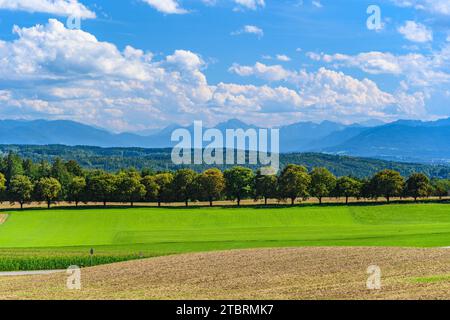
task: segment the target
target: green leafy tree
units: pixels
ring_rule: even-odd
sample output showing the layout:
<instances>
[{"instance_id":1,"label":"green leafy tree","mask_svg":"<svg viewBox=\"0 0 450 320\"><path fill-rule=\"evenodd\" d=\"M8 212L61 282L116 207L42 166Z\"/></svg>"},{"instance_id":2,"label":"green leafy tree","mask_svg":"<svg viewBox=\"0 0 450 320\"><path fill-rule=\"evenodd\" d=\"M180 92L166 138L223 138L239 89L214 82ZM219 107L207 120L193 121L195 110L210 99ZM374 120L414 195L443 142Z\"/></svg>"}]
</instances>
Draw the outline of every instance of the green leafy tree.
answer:
<instances>
[{"instance_id":1,"label":"green leafy tree","mask_svg":"<svg viewBox=\"0 0 450 320\"><path fill-rule=\"evenodd\" d=\"M37 180L39 179L38 170L38 166L30 159L24 159L22 165L24 172L23 176L24 175L28 176L29 178L33 180Z\"/></svg>"},{"instance_id":2,"label":"green leafy tree","mask_svg":"<svg viewBox=\"0 0 450 320\"><path fill-rule=\"evenodd\" d=\"M340 197L345 197L346 201L346 205L347 204L350 197L359 197L361 194L361 190L363 186L363 183L357 180L350 177L342 177L338 179L337 179L335 191L335 194Z\"/></svg>"},{"instance_id":3,"label":"green leafy tree","mask_svg":"<svg viewBox=\"0 0 450 320\"><path fill-rule=\"evenodd\" d=\"M24 171L22 161L20 157L16 154L10 152L6 158L5 164L6 166L4 173L7 180L7 184L9 183L14 176L24 175Z\"/></svg>"},{"instance_id":4,"label":"green leafy tree","mask_svg":"<svg viewBox=\"0 0 450 320\"><path fill-rule=\"evenodd\" d=\"M63 165L65 166L68 173L72 176L76 176L80 177L84 176L84 173L82 168L78 162L74 160L69 160Z\"/></svg>"},{"instance_id":5,"label":"green leafy tree","mask_svg":"<svg viewBox=\"0 0 450 320\"><path fill-rule=\"evenodd\" d=\"M367 199L377 199L378 197L378 195L376 193L376 188L374 179L371 178L371 179L366 178L361 181L361 192L360 194L362 198Z\"/></svg>"},{"instance_id":6,"label":"green leafy tree","mask_svg":"<svg viewBox=\"0 0 450 320\"><path fill-rule=\"evenodd\" d=\"M405 183L404 179L399 172L392 170L383 170L375 175L372 179L372 186L374 189L376 195L379 196L385 197L388 202L390 202L391 197L400 196L404 189Z\"/></svg>"},{"instance_id":7,"label":"green leafy tree","mask_svg":"<svg viewBox=\"0 0 450 320\"><path fill-rule=\"evenodd\" d=\"M62 187L61 194L62 192L62 194L64 198L67 194L69 185L71 181L73 176L71 175L67 169L66 164L60 158L56 158L52 165L51 172L51 177L56 179L57 180L58 180Z\"/></svg>"},{"instance_id":8,"label":"green leafy tree","mask_svg":"<svg viewBox=\"0 0 450 320\"><path fill-rule=\"evenodd\" d=\"M102 202L105 207L107 203L109 201L115 200L116 184L116 177L112 174L101 172L97 172L92 176L88 177L87 182L87 189L89 194L92 201Z\"/></svg>"},{"instance_id":9,"label":"green leafy tree","mask_svg":"<svg viewBox=\"0 0 450 320\"><path fill-rule=\"evenodd\" d=\"M159 186L156 182L156 180L155 176L151 175L147 175L142 178L141 182L145 189L145 194L143 198L144 200L149 202L158 200Z\"/></svg>"},{"instance_id":10,"label":"green leafy tree","mask_svg":"<svg viewBox=\"0 0 450 320\"><path fill-rule=\"evenodd\" d=\"M116 189L120 200L126 202L130 202L131 206L133 206L135 202L142 200L146 193L145 186L141 182L141 178L139 173L131 171L132 172L122 172L117 176L116 181Z\"/></svg>"},{"instance_id":11,"label":"green leafy tree","mask_svg":"<svg viewBox=\"0 0 450 320\"><path fill-rule=\"evenodd\" d=\"M44 177L51 177L52 166L47 162L45 161L41 161L37 166L37 174L35 178L37 180Z\"/></svg>"},{"instance_id":12,"label":"green leafy tree","mask_svg":"<svg viewBox=\"0 0 450 320\"><path fill-rule=\"evenodd\" d=\"M258 170L255 179L255 199L263 199L266 206L268 203L268 199L277 197L277 191L278 181L276 175L262 175L260 170Z\"/></svg>"},{"instance_id":13,"label":"green leafy tree","mask_svg":"<svg viewBox=\"0 0 450 320\"><path fill-rule=\"evenodd\" d=\"M68 186L68 192L67 196L69 201L74 201L77 207L78 205L81 201L85 199L86 193L86 188L87 184L85 178L80 176L74 176Z\"/></svg>"},{"instance_id":14,"label":"green leafy tree","mask_svg":"<svg viewBox=\"0 0 450 320\"><path fill-rule=\"evenodd\" d=\"M6 198L6 180L5 176L1 173L0 174L0 201L4 201Z\"/></svg>"},{"instance_id":15,"label":"green leafy tree","mask_svg":"<svg viewBox=\"0 0 450 320\"><path fill-rule=\"evenodd\" d=\"M36 192L38 199L46 201L47 203L48 208L50 208L52 202L57 201L62 191L62 187L60 183L57 179L53 178L42 178L37 182L36 187Z\"/></svg>"},{"instance_id":16,"label":"green leafy tree","mask_svg":"<svg viewBox=\"0 0 450 320\"><path fill-rule=\"evenodd\" d=\"M437 195L442 201L442 198L450 195L450 180L446 179L435 179L432 181L433 193L436 197Z\"/></svg>"},{"instance_id":17,"label":"green leafy tree","mask_svg":"<svg viewBox=\"0 0 450 320\"><path fill-rule=\"evenodd\" d=\"M160 207L162 202L168 202L173 200L174 198L173 196L171 187L174 177L172 173L161 173L154 176L156 185L157 184L158 187L157 192L157 198L158 206Z\"/></svg>"},{"instance_id":18,"label":"green leafy tree","mask_svg":"<svg viewBox=\"0 0 450 320\"><path fill-rule=\"evenodd\" d=\"M309 190L311 179L305 167L296 165L287 165L280 175L278 184L279 188L279 196L283 199L290 199L293 206L297 198L301 198L305 201L309 196Z\"/></svg>"},{"instance_id":19,"label":"green leafy tree","mask_svg":"<svg viewBox=\"0 0 450 320\"><path fill-rule=\"evenodd\" d=\"M321 205L323 197L330 196L336 185L336 178L330 171L325 168L314 168L310 175L311 179L310 190L310 194L318 199Z\"/></svg>"},{"instance_id":20,"label":"green leafy tree","mask_svg":"<svg viewBox=\"0 0 450 320\"><path fill-rule=\"evenodd\" d=\"M187 208L189 201L195 198L195 193L194 182L196 178L197 174L196 172L190 169L181 169L176 172L173 179L171 188L174 196L177 201L184 201Z\"/></svg>"},{"instance_id":21,"label":"green leafy tree","mask_svg":"<svg viewBox=\"0 0 450 320\"><path fill-rule=\"evenodd\" d=\"M209 201L211 208L213 205L213 201L220 199L224 192L225 188L225 179L223 173L218 169L208 169L198 176L195 184L197 188L197 197L201 200L205 200Z\"/></svg>"},{"instance_id":22,"label":"green leafy tree","mask_svg":"<svg viewBox=\"0 0 450 320\"><path fill-rule=\"evenodd\" d=\"M157 173L151 168L143 168L141 171L141 176L144 177L149 176L153 176Z\"/></svg>"},{"instance_id":23,"label":"green leafy tree","mask_svg":"<svg viewBox=\"0 0 450 320\"><path fill-rule=\"evenodd\" d=\"M417 198L426 197L430 196L432 192L432 188L430 180L427 176L421 173L416 173L411 175L408 179L406 183L406 192L407 196L413 197L416 202Z\"/></svg>"},{"instance_id":24,"label":"green leafy tree","mask_svg":"<svg viewBox=\"0 0 450 320\"><path fill-rule=\"evenodd\" d=\"M242 167L235 167L224 172L225 184L225 192L228 198L232 199L237 201L239 207L242 199L249 197L252 195L254 175L253 171L251 169Z\"/></svg>"},{"instance_id":25,"label":"green leafy tree","mask_svg":"<svg viewBox=\"0 0 450 320\"><path fill-rule=\"evenodd\" d=\"M12 203L18 202L23 210L23 204L31 202L34 186L30 179L26 176L21 175L17 175L11 178L9 189L9 198Z\"/></svg>"}]
</instances>

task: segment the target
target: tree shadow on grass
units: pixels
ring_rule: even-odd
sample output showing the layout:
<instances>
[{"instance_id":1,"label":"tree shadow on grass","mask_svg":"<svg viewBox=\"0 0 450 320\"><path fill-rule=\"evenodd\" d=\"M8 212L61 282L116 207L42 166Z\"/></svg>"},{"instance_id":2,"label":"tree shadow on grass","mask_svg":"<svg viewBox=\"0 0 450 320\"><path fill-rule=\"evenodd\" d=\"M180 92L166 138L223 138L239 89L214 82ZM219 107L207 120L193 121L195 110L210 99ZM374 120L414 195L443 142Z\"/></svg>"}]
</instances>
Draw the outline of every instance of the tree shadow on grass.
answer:
<instances>
[{"instance_id":1,"label":"tree shadow on grass","mask_svg":"<svg viewBox=\"0 0 450 320\"><path fill-rule=\"evenodd\" d=\"M233 210L250 209L259 210L263 209L278 210L290 208L318 208L341 207L373 207L397 205L435 204L450 204L450 200L446 199L440 200L430 199L432 200L420 200L415 202L410 200L380 201L375 202L371 201L352 202L347 204L343 203L326 203L322 204L314 203L299 203L294 205L284 204L285 203L267 205L259 204L249 204L237 206L237 204L209 206L193 204L187 207L185 206L175 206L163 205L160 207L148 205L149 206L143 205L134 206L126 205L106 205L108 206L98 205L68 206L58 206L50 208L50 209L42 207L26 207L22 210L18 208L4 208L0 209L0 213L22 212L35 211L56 211L60 210L75 211L82 211L101 210L110 211L120 209L136 210L143 209L165 210L169 211L176 210L184 210L189 211L193 210L222 209Z\"/></svg>"}]
</instances>

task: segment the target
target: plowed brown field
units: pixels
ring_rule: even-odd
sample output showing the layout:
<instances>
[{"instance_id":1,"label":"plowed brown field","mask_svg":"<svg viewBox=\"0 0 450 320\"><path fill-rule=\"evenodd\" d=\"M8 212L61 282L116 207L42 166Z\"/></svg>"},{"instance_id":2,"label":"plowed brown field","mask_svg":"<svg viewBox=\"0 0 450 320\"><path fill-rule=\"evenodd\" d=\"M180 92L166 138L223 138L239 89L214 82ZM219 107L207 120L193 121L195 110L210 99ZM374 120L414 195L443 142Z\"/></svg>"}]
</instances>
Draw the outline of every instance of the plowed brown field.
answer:
<instances>
[{"instance_id":1,"label":"plowed brown field","mask_svg":"<svg viewBox=\"0 0 450 320\"><path fill-rule=\"evenodd\" d=\"M313 248L302 248L242 250L178 255L106 265L82 270L82 290L66 290L67 275L63 273L50 275L14 277L0 277L0 299L450 299L450 249L360 248ZM367 269L371 265L380 266L382 273L382 290L367 290L366 283L368 278Z\"/></svg>"}]
</instances>

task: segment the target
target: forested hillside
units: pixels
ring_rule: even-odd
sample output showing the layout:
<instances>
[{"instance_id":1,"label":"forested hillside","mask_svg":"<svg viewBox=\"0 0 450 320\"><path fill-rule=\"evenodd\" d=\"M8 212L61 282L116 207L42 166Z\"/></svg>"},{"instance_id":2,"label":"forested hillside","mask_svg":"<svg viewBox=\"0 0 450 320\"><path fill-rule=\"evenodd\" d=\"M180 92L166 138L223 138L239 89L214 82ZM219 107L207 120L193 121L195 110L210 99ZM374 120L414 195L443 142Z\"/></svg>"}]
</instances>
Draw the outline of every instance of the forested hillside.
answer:
<instances>
[{"instance_id":1,"label":"forested hillside","mask_svg":"<svg viewBox=\"0 0 450 320\"><path fill-rule=\"evenodd\" d=\"M0 145L0 156L13 152L24 158L30 159L36 162L45 160L51 161L58 157L64 160L75 160L83 167L89 169L102 169L108 171L115 171L125 168L133 167L140 170L147 168L156 171L180 169L180 167L173 164L171 160L171 149L116 148L106 148L83 146L72 147L57 145L42 146ZM383 169L391 169L400 172L404 177L416 172L421 172L431 177L450 178L450 167L442 165L433 165L413 164L361 158L314 153L289 153L280 155L281 168L288 164L299 164L311 169L315 167L325 167L338 176L353 176L361 178L370 176ZM190 166L197 171L202 171L209 166ZM217 166L221 169L225 169L229 166Z\"/></svg>"}]
</instances>

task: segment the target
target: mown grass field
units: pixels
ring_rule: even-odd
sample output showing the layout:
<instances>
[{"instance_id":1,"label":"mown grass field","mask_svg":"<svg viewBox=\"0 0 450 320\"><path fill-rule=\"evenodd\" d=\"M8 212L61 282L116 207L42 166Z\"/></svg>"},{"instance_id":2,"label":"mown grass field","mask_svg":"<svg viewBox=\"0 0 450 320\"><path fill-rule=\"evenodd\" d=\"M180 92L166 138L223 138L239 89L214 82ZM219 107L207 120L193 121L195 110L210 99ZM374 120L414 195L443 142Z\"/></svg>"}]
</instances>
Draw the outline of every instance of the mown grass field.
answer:
<instances>
[{"instance_id":1,"label":"mown grass field","mask_svg":"<svg viewBox=\"0 0 450 320\"><path fill-rule=\"evenodd\" d=\"M72 264L84 266L179 253L232 249L276 247L333 246L364 246L439 247L450 246L450 204L395 204L389 205L314 206L283 207L253 207L233 208L229 207L203 208L86 208L79 209L61 208L47 210L3 211L9 216L0 227L0 271L21 270L52 269L65 268ZM94 247L95 253L91 260L89 249Z\"/></svg>"}]
</instances>

